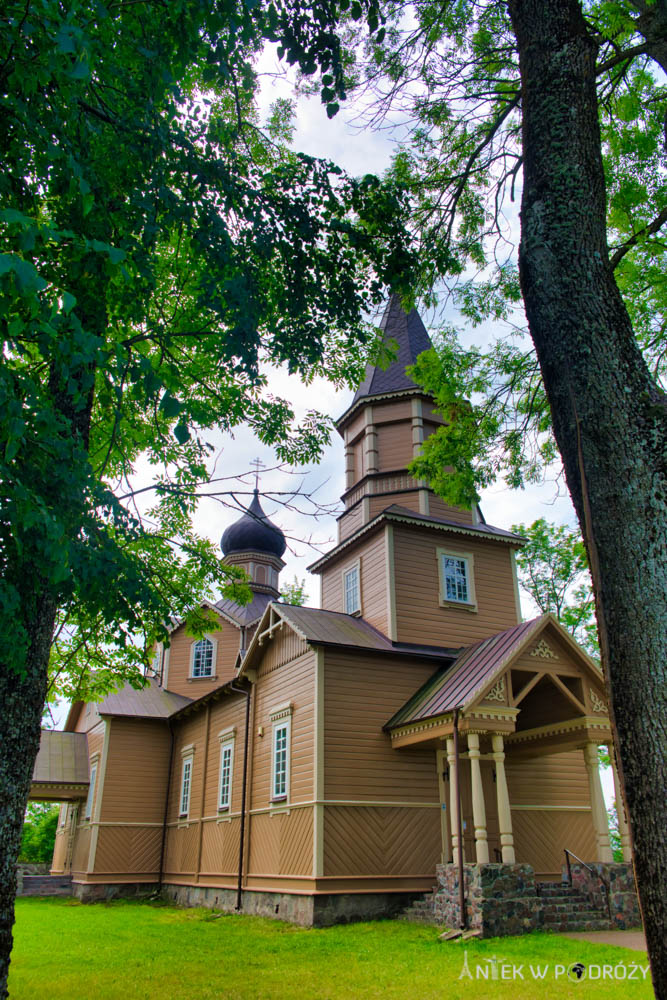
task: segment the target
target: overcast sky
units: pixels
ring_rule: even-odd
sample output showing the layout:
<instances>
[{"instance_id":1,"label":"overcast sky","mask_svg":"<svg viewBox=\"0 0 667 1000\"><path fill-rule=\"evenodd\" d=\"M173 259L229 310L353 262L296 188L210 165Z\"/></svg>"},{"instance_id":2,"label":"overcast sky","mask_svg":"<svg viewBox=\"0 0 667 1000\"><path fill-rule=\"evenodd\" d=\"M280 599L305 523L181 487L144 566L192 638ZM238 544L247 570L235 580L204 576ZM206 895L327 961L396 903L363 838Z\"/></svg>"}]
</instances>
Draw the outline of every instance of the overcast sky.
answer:
<instances>
[{"instance_id":1,"label":"overcast sky","mask_svg":"<svg viewBox=\"0 0 667 1000\"><path fill-rule=\"evenodd\" d=\"M351 174L380 173L388 166L397 135L389 130L379 132L361 131L351 123L355 111L345 106L333 120L328 120L319 98L300 98L297 107L297 126L293 145L301 151L333 160ZM283 508L264 499L265 512L288 534L288 548L281 580L290 583L295 576L307 578L308 603L319 604L319 580L308 575L306 568L336 537L335 517L314 519ZM550 483L511 493L500 484L486 491L482 498L482 509L487 522L506 528L517 522L530 522L541 515L552 521L574 523L573 511L562 482L559 489L552 476ZM336 435L320 464L305 470L302 478L276 472L262 473L260 483L261 491L288 490L298 483L307 491L319 487L318 496L324 505L336 504L344 488L343 441ZM351 391L337 391L323 379L305 387L285 373L277 372L271 376L270 391L292 402L298 416L313 408L337 418L344 412L352 397ZM252 459L259 458L269 469L277 462L271 450L261 445L248 430L241 428L233 436L223 435L213 443L219 448L216 475L246 472ZM214 500L202 501L196 522L199 531L217 542L225 527L239 516ZM271 76L278 66L272 51L268 50L260 65L262 76L261 106L264 114L276 97L293 96L289 81ZM488 329L471 330L449 307L445 319L458 324L466 341L479 344L492 332ZM439 313L421 313L427 328L443 318ZM296 499L295 503L305 510L310 506L307 502ZM533 614L530 607L524 600L524 614ZM308 544L309 539L319 547L315 548Z\"/></svg>"}]
</instances>

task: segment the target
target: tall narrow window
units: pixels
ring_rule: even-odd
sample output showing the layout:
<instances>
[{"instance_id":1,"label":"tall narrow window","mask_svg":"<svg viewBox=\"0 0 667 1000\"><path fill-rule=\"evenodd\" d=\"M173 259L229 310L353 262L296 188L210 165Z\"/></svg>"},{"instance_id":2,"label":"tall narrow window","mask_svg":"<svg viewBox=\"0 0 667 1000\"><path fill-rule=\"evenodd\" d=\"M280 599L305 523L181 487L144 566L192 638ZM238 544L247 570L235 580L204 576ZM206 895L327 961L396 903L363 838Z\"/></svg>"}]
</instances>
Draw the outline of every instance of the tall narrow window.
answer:
<instances>
[{"instance_id":1,"label":"tall narrow window","mask_svg":"<svg viewBox=\"0 0 667 1000\"><path fill-rule=\"evenodd\" d=\"M219 810L229 810L231 807L231 796L233 765L234 743L233 738L221 744L220 772L219 795Z\"/></svg>"},{"instance_id":2,"label":"tall narrow window","mask_svg":"<svg viewBox=\"0 0 667 1000\"><path fill-rule=\"evenodd\" d=\"M272 799L283 799L287 797L288 777L288 769L289 719L274 726L273 733L273 786Z\"/></svg>"},{"instance_id":3,"label":"tall narrow window","mask_svg":"<svg viewBox=\"0 0 667 1000\"><path fill-rule=\"evenodd\" d=\"M201 677L210 677L213 673L213 643L208 638L204 638L193 644L193 652L191 676L196 678Z\"/></svg>"},{"instance_id":4,"label":"tall narrow window","mask_svg":"<svg viewBox=\"0 0 667 1000\"><path fill-rule=\"evenodd\" d=\"M97 763L95 763L91 766L90 775L90 779L89 790L84 813L85 819L91 819L93 805L95 794L95 790L97 770Z\"/></svg>"},{"instance_id":5,"label":"tall narrow window","mask_svg":"<svg viewBox=\"0 0 667 1000\"><path fill-rule=\"evenodd\" d=\"M191 789L192 777L193 757L188 757L183 760L183 765L181 787L179 816L183 817L188 815Z\"/></svg>"},{"instance_id":6,"label":"tall narrow window","mask_svg":"<svg viewBox=\"0 0 667 1000\"><path fill-rule=\"evenodd\" d=\"M343 576L344 602L345 614L354 614L361 611L359 576L359 566L358 564L344 571Z\"/></svg>"}]
</instances>

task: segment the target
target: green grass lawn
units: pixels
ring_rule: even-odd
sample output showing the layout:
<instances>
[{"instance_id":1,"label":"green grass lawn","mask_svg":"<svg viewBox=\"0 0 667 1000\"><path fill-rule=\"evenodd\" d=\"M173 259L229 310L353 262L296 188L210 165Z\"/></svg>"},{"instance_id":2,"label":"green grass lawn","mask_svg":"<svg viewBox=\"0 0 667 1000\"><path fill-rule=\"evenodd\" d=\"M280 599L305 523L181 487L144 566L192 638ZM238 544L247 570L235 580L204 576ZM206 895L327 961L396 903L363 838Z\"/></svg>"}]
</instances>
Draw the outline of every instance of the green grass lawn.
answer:
<instances>
[{"instance_id":1,"label":"green grass lawn","mask_svg":"<svg viewBox=\"0 0 667 1000\"><path fill-rule=\"evenodd\" d=\"M647 963L644 953L611 946L595 945L546 934L459 943L439 943L436 930L396 920L308 930L266 919L233 915L215 915L212 911L123 902L83 905L68 899L21 899L17 901L17 918L10 984L11 1000L70 1000L83 997L98 1000L202 1000L206 998L324 1000L379 998L383 1000L484 1000L585 997L612 1000L653 997L650 981L636 968L637 979L620 981L608 977ZM611 967L605 978L570 983L565 972L554 978L555 965L567 967L579 961L604 977L603 966ZM494 967L487 959L498 958L498 979L460 979L465 951L473 978L478 964L491 971ZM548 967L542 980L533 979L529 966ZM512 965L522 966L523 978L501 979L500 975L513 976Z\"/></svg>"}]
</instances>

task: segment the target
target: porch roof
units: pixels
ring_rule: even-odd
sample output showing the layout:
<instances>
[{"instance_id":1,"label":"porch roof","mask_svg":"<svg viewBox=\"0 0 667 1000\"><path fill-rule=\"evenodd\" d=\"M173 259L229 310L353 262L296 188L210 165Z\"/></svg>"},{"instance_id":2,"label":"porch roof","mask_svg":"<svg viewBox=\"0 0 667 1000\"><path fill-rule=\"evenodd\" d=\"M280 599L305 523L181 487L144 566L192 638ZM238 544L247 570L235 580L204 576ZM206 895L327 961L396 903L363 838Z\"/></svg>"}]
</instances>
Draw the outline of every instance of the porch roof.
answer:
<instances>
[{"instance_id":1,"label":"porch roof","mask_svg":"<svg viewBox=\"0 0 667 1000\"><path fill-rule=\"evenodd\" d=\"M446 713L467 706L492 679L494 675L504 666L533 633L538 631L550 616L544 615L530 621L524 622L465 648L449 667L434 674L396 714L385 725L384 729L392 729Z\"/></svg>"},{"instance_id":2,"label":"porch roof","mask_svg":"<svg viewBox=\"0 0 667 1000\"><path fill-rule=\"evenodd\" d=\"M83 733L75 733L50 730L42 730L39 748L34 767L30 795L30 799L61 800L84 797L89 784L89 770L87 736Z\"/></svg>"}]
</instances>

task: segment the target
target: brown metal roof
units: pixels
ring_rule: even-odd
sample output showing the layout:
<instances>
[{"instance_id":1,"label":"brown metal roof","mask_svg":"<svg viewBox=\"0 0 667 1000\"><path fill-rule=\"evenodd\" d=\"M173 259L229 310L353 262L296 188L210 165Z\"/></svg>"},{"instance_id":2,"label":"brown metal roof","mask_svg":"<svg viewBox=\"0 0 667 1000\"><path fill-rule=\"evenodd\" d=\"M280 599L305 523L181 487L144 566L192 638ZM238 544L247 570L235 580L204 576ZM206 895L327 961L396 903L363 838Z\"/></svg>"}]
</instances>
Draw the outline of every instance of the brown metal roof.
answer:
<instances>
[{"instance_id":1,"label":"brown metal roof","mask_svg":"<svg viewBox=\"0 0 667 1000\"><path fill-rule=\"evenodd\" d=\"M364 535L378 529L386 521L415 524L426 527L432 527L458 534L501 541L518 546L524 545L526 541L523 537L484 522L476 525L456 522L434 516L422 514L392 503L370 521L363 525L332 549L306 568L311 572L318 572L326 566L328 562L353 545Z\"/></svg>"},{"instance_id":2,"label":"brown metal roof","mask_svg":"<svg viewBox=\"0 0 667 1000\"><path fill-rule=\"evenodd\" d=\"M385 728L393 728L440 715L464 707L472 701L531 635L540 629L551 616L545 615L530 621L521 623L507 630L472 645L461 652L449 669L440 671L427 681L405 705L390 719Z\"/></svg>"},{"instance_id":3,"label":"brown metal roof","mask_svg":"<svg viewBox=\"0 0 667 1000\"><path fill-rule=\"evenodd\" d=\"M39 749L33 771L33 783L48 784L85 785L89 783L88 751L86 734L42 729Z\"/></svg>"},{"instance_id":4,"label":"brown metal roof","mask_svg":"<svg viewBox=\"0 0 667 1000\"><path fill-rule=\"evenodd\" d=\"M191 703L192 699L169 691L160 687L155 680L150 679L145 687L137 690L127 684L118 691L106 696L97 708L101 716L118 716L148 719L167 719L176 712Z\"/></svg>"},{"instance_id":5,"label":"brown metal roof","mask_svg":"<svg viewBox=\"0 0 667 1000\"><path fill-rule=\"evenodd\" d=\"M306 607L273 603L276 610L307 642L322 645L347 646L387 653L451 660L458 651L443 647L396 643L362 618L341 613Z\"/></svg>"},{"instance_id":6,"label":"brown metal roof","mask_svg":"<svg viewBox=\"0 0 667 1000\"><path fill-rule=\"evenodd\" d=\"M267 606L274 598L266 592L254 592L251 602L247 605L243 606L229 599L221 599L215 604L216 609L239 625L246 626L260 620Z\"/></svg>"}]
</instances>

